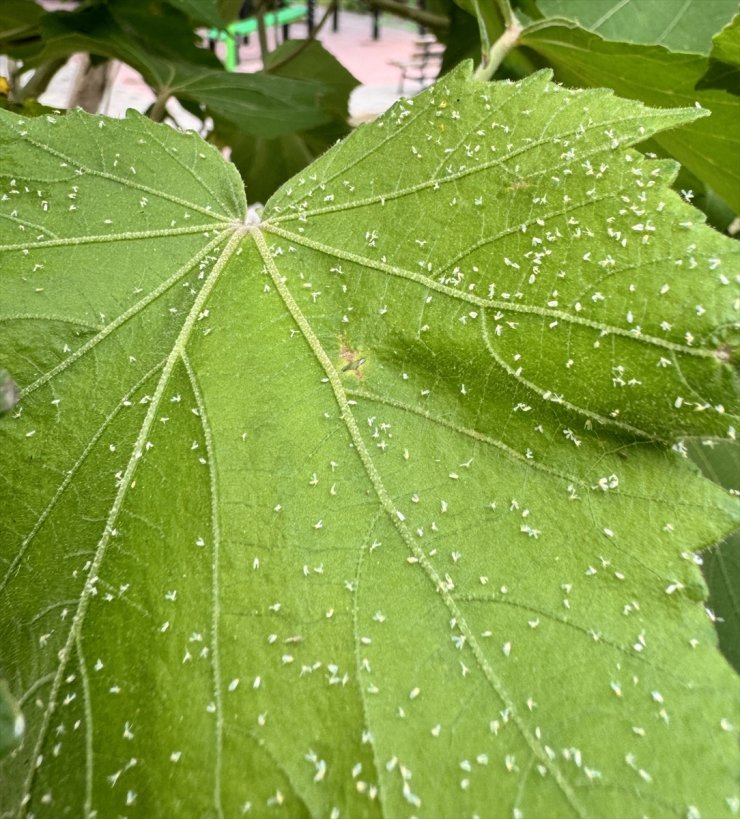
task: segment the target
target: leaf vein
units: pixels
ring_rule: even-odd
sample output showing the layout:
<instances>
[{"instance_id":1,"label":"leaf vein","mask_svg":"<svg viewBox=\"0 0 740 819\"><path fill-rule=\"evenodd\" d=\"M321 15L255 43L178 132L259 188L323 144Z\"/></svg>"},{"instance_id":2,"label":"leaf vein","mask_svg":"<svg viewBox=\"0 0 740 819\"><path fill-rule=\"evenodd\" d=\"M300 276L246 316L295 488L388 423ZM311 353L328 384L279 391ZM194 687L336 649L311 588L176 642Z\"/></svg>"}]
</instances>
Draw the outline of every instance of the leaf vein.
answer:
<instances>
[{"instance_id":1,"label":"leaf vein","mask_svg":"<svg viewBox=\"0 0 740 819\"><path fill-rule=\"evenodd\" d=\"M26 132L17 132L19 137L26 143L32 145L42 151L63 161L82 175L89 175L98 177L122 186L135 189L159 198L201 213L217 220L225 222L233 222L233 217L214 212L210 208L195 204L175 195L118 175L99 169L89 167L78 162L68 155L32 137Z\"/></svg>"},{"instance_id":2,"label":"leaf vein","mask_svg":"<svg viewBox=\"0 0 740 819\"><path fill-rule=\"evenodd\" d=\"M211 652L213 675L214 699L216 709L215 734L214 806L219 819L223 819L223 809L221 795L223 752L223 736L224 726L222 684L219 643L220 607L220 553L221 539L218 513L219 505L218 483L215 471L215 458L213 437L206 407L197 377L184 348L181 353L181 358L188 376L198 412L205 443L207 466L209 476L211 531L213 543L211 606L212 612L211 635Z\"/></svg>"},{"instance_id":3,"label":"leaf vein","mask_svg":"<svg viewBox=\"0 0 740 819\"><path fill-rule=\"evenodd\" d=\"M21 390L21 399L27 396L51 380L89 352L113 332L171 288L176 283L200 261L204 258L223 241L229 231L222 231L218 236L207 244L194 256L173 274L143 298L137 302L108 324L96 335L90 339L69 355L61 362L30 385Z\"/></svg>"},{"instance_id":4,"label":"leaf vein","mask_svg":"<svg viewBox=\"0 0 740 819\"><path fill-rule=\"evenodd\" d=\"M105 432L120 412L124 406L124 402L130 399L163 365L163 360L143 376L117 404L115 408L105 419L92 436L79 457L70 469L66 471L64 478L54 493L50 501L41 513L30 531L21 543L19 551L9 566L0 582L0 594L4 590L29 548L32 542L52 513L54 509Z\"/></svg>"},{"instance_id":5,"label":"leaf vein","mask_svg":"<svg viewBox=\"0 0 740 819\"><path fill-rule=\"evenodd\" d=\"M463 427L449 420L435 415L424 409L391 398L387 398L363 389L345 389L345 393L348 397L365 399L400 409L423 418L431 422L449 429L458 434L488 445L502 452L510 459L529 468L537 469L559 479L576 485L585 486L584 482L572 476L526 456L501 441L474 429Z\"/></svg>"},{"instance_id":6,"label":"leaf vein","mask_svg":"<svg viewBox=\"0 0 740 819\"><path fill-rule=\"evenodd\" d=\"M458 624L467 641L484 676L503 704L511 709L513 719L525 741L550 772L567 801L579 817L585 817L586 813L574 790L557 764L549 758L542 745L519 716L507 691L485 656L478 641L459 608L445 587L439 574L398 515L399 511L387 491L363 440L345 393L339 375L292 296L276 265L260 229L252 229L251 231L269 274L286 307L327 376L348 432L381 506L411 553L415 557Z\"/></svg>"},{"instance_id":7,"label":"leaf vein","mask_svg":"<svg viewBox=\"0 0 740 819\"><path fill-rule=\"evenodd\" d=\"M58 664L51 691L36 741L33 758L38 757L48 731L52 715L56 709L57 699L72 649L82 629L90 600L95 594L95 588L110 539L114 536L114 528L138 465L144 454L144 447L176 363L180 360L199 314L225 266L235 251L245 231L236 229L203 285L164 364L160 378L144 419L99 540L95 549L65 644L58 654ZM38 767L33 765L24 784L24 794L21 804L30 796L32 786Z\"/></svg>"}]
</instances>

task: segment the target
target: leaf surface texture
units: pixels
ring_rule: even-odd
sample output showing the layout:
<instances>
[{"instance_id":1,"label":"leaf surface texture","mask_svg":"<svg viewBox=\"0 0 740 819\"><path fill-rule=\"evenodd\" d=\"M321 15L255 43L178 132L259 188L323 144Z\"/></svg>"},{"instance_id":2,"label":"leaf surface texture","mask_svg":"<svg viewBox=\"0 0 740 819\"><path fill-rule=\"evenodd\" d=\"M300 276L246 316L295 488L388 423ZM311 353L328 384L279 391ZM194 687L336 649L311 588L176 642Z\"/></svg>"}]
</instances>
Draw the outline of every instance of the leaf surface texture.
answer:
<instances>
[{"instance_id":1,"label":"leaf surface texture","mask_svg":"<svg viewBox=\"0 0 740 819\"><path fill-rule=\"evenodd\" d=\"M237 171L201 141L134 116L118 122L79 113L30 121L0 111L2 296L0 347L22 397L0 420L6 463L0 483L0 573L2 670L28 721L25 743L0 768L0 808L6 813L238 816L461 816L727 815L737 802L736 678L718 651L694 552L729 532L737 509L722 489L700 477L680 455L682 434L731 435L737 412L729 333L738 250L668 189L676 164L643 158L630 144L701 115L693 110L651 110L606 92L561 90L542 73L518 84L479 84L463 68L332 149L270 199L259 226L250 224Z\"/></svg>"}]
</instances>

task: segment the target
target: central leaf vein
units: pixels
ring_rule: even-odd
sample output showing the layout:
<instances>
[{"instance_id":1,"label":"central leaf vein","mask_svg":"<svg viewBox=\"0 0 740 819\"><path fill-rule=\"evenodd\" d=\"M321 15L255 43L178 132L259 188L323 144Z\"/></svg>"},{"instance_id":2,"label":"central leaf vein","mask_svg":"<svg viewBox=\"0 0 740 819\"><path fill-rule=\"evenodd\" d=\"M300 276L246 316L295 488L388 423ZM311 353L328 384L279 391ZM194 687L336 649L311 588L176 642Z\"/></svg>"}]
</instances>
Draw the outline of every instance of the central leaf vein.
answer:
<instances>
[{"instance_id":1,"label":"central leaf vein","mask_svg":"<svg viewBox=\"0 0 740 819\"><path fill-rule=\"evenodd\" d=\"M427 575L435 591L442 599L464 635L485 678L505 706L514 714L512 718L524 740L532 751L550 772L568 803L579 817L586 817L586 812L571 785L556 762L549 757L543 746L519 715L508 692L486 657L473 631L433 565L424 552L414 540L386 488L361 435L338 373L293 297L276 265L261 230L257 228L250 230L268 272L287 309L325 373L340 410L341 417L381 506L404 543Z\"/></svg>"}]
</instances>

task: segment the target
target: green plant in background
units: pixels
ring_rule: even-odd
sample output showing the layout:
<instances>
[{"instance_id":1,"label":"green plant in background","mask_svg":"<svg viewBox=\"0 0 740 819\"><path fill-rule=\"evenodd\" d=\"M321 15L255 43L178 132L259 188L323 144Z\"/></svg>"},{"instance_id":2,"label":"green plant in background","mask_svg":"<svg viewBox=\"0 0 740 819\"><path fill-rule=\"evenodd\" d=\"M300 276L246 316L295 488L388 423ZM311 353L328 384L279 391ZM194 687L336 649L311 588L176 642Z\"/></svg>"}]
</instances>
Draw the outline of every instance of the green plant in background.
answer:
<instances>
[{"instance_id":1,"label":"green plant in background","mask_svg":"<svg viewBox=\"0 0 740 819\"><path fill-rule=\"evenodd\" d=\"M348 98L356 82L316 40L334 5L328 4L306 51L305 45L286 43L271 51L266 37L262 38L263 71L247 74L229 73L203 43L204 26L222 27L237 15L241 0L69 0L70 10L45 11L36 0L6 0L0 7L0 52L15 60L8 106L27 114L45 112L34 101L72 54L87 51L95 61L117 59L140 71L157 100L148 112L154 119L175 121L176 111L166 107L174 98L203 121L201 133L219 145L232 145L244 152L246 143L277 157L268 174L256 173L254 161L236 161L248 190L254 188L262 202L294 173L347 133ZM542 67L553 67L556 80L577 87L610 87L622 95L655 106L700 103L712 111L712 119L676 130L648 148L673 157L686 166L679 183L690 186L696 203L705 210L715 226L724 231L740 209L740 182L736 169L740 138L736 136L740 105L737 95L737 28L735 0L635 0L627 4L609 0L518 0L516 14L507 3L488 0L428 0L426 12L394 0L366 0L365 7L387 10L424 22L447 46L443 72L470 56L480 63L479 76L519 79ZM267 0L253 5L259 17ZM501 55L488 56L494 44ZM725 26L715 45L711 38Z\"/></svg>"},{"instance_id":2,"label":"green plant in background","mask_svg":"<svg viewBox=\"0 0 740 819\"><path fill-rule=\"evenodd\" d=\"M514 83L480 79L535 61L535 42L554 43L553 26L574 36L578 23L534 22L526 28L505 4L479 24L480 66L460 65L429 90L360 128L278 189L258 218L248 217L240 173L206 142L133 113L118 121L77 112L31 118L0 111L0 325L3 473L0 489L0 676L0 815L105 816L734 816L740 811L737 676L718 649L699 554L736 527L738 503L691 465L689 452L721 480L712 452L730 453L738 416L736 319L740 247L673 189L677 162L639 150L681 151L715 115L699 107L650 107L604 88L565 90L545 70ZM698 180L711 164L697 146L693 171ZM256 141L242 145L243 162L267 147ZM727 43L711 64L732 65ZM243 138L219 122L221 140ZM603 46L583 28L596 59Z\"/></svg>"},{"instance_id":3,"label":"green plant in background","mask_svg":"<svg viewBox=\"0 0 740 819\"><path fill-rule=\"evenodd\" d=\"M270 141L276 151L288 141L282 176L274 170L268 195L296 169L300 169L347 132L347 106L349 95L356 82L316 40L311 42L307 55L302 47L292 51L289 44L264 56L265 70L249 74L228 72L219 60L204 44L202 25L221 27L234 16L241 3L160 0L90 0L69 11L44 11L35 0L14 0L0 7L0 51L17 60L6 105L22 113L50 113L34 101L74 53L87 52L96 60L118 59L136 69L151 87L155 100L148 113L154 120L173 120L178 114L168 112L167 104L174 100L203 121L202 134L210 133L213 140L221 143L226 133L237 149L242 143ZM246 184L265 191L264 175L250 171L249 163L240 163Z\"/></svg>"}]
</instances>

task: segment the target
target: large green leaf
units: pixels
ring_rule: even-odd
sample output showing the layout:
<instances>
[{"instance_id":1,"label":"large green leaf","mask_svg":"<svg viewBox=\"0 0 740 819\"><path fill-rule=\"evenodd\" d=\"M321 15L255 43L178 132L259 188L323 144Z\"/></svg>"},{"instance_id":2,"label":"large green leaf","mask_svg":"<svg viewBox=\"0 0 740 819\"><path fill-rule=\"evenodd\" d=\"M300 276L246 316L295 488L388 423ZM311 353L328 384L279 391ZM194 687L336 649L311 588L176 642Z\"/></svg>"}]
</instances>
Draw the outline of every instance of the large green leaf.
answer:
<instances>
[{"instance_id":1,"label":"large green leaf","mask_svg":"<svg viewBox=\"0 0 740 819\"><path fill-rule=\"evenodd\" d=\"M706 54L711 48L713 35L728 22L737 11L738 5L736 0L642 0L537 0L537 5L545 16L568 18L597 33L608 40L664 46L674 51L696 52Z\"/></svg>"},{"instance_id":2,"label":"large green leaf","mask_svg":"<svg viewBox=\"0 0 740 819\"><path fill-rule=\"evenodd\" d=\"M653 111L605 92L569 92L536 75L519 84L473 83L467 66L353 134L272 197L260 226L249 223L238 172L195 136L176 133L134 114L119 122L82 115L28 121L0 111L2 292L0 348L22 392L20 405L0 419L5 460L0 489L0 558L1 665L15 695L28 705L26 743L0 767L0 807L37 816L367 816L725 816L737 806L737 679L718 651L694 550L715 542L731 528L736 503L682 460L681 433L727 435L738 409L730 330L739 250L669 189L674 163L644 159L630 144L701 115L692 110Z\"/></svg>"},{"instance_id":3,"label":"large green leaf","mask_svg":"<svg viewBox=\"0 0 740 819\"><path fill-rule=\"evenodd\" d=\"M521 43L546 58L555 71L555 76L566 84L584 87L609 86L624 96L657 106L694 105L698 103L713 113L710 117L656 137L656 141L724 199L736 212L740 212L740 165L737 160L740 155L740 98L720 90L696 90L695 86L708 67L708 59L699 55L673 53L660 46L634 45L610 42L565 20L537 22L526 29L520 39Z\"/></svg>"},{"instance_id":4,"label":"large green leaf","mask_svg":"<svg viewBox=\"0 0 740 819\"><path fill-rule=\"evenodd\" d=\"M720 88L740 96L740 12L713 38L713 46L709 56L709 66L706 73L697 84L697 88Z\"/></svg>"}]
</instances>

